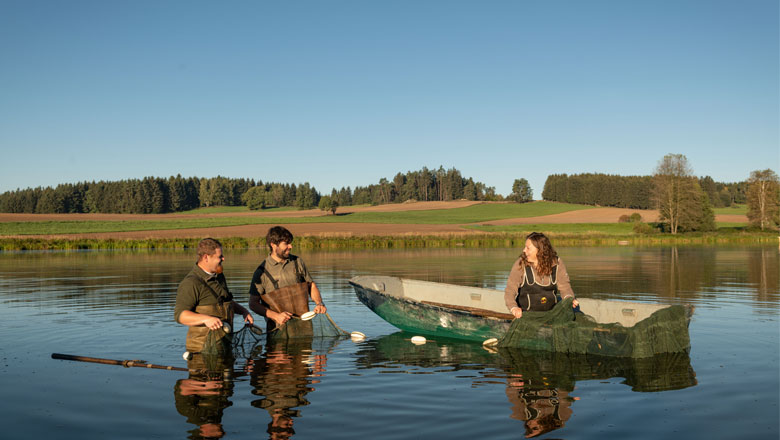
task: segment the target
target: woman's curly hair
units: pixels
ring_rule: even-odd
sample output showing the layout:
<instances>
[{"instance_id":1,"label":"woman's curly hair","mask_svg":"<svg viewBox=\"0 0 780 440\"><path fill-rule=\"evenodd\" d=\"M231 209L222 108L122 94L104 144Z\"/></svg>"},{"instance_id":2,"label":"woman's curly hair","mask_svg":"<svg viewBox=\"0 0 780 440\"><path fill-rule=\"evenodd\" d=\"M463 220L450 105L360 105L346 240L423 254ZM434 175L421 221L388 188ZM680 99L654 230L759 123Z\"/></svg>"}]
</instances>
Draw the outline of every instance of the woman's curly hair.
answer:
<instances>
[{"instance_id":1,"label":"woman's curly hair","mask_svg":"<svg viewBox=\"0 0 780 440\"><path fill-rule=\"evenodd\" d=\"M533 232L527 236L526 239L531 241L534 246L538 249L537 258L537 264L534 266L528 262L525 252L521 254L521 262L523 266L532 265L539 276L549 276L552 272L553 266L557 264L558 257L557 253L552 246L548 238L542 233Z\"/></svg>"}]
</instances>

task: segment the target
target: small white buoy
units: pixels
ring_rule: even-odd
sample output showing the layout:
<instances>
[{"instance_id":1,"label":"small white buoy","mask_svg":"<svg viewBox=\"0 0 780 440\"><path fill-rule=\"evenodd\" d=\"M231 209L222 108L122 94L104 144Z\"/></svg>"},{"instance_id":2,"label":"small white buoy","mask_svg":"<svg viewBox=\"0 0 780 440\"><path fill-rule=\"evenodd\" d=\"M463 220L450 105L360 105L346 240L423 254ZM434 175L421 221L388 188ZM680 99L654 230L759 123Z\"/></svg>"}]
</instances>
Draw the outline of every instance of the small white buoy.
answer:
<instances>
[{"instance_id":1,"label":"small white buoy","mask_svg":"<svg viewBox=\"0 0 780 440\"><path fill-rule=\"evenodd\" d=\"M483 346L494 346L498 344L498 339L496 338L491 338L487 339L483 342Z\"/></svg>"},{"instance_id":2,"label":"small white buoy","mask_svg":"<svg viewBox=\"0 0 780 440\"><path fill-rule=\"evenodd\" d=\"M427 341L425 337L421 336L414 336L411 338L411 342L416 345L419 345L427 343L425 342Z\"/></svg>"},{"instance_id":3,"label":"small white buoy","mask_svg":"<svg viewBox=\"0 0 780 440\"><path fill-rule=\"evenodd\" d=\"M310 320L316 316L316 313L313 311L309 311L304 313L301 315L301 320L306 321Z\"/></svg>"},{"instance_id":4,"label":"small white buoy","mask_svg":"<svg viewBox=\"0 0 780 440\"><path fill-rule=\"evenodd\" d=\"M192 359L192 355L189 351L185 351L182 356L185 361L188 361Z\"/></svg>"},{"instance_id":5,"label":"small white buoy","mask_svg":"<svg viewBox=\"0 0 780 440\"><path fill-rule=\"evenodd\" d=\"M494 347L496 346L489 346L483 345L483 349L487 351L492 354L497 354L498 352L498 350Z\"/></svg>"},{"instance_id":6,"label":"small white buoy","mask_svg":"<svg viewBox=\"0 0 780 440\"><path fill-rule=\"evenodd\" d=\"M223 328L222 326L223 331L227 334L230 334L232 331L231 325L228 322L224 321L223 321Z\"/></svg>"},{"instance_id":7,"label":"small white buoy","mask_svg":"<svg viewBox=\"0 0 780 440\"><path fill-rule=\"evenodd\" d=\"M361 332L357 331L353 331L350 335L351 339L354 341L359 341L365 339L366 335Z\"/></svg>"}]
</instances>

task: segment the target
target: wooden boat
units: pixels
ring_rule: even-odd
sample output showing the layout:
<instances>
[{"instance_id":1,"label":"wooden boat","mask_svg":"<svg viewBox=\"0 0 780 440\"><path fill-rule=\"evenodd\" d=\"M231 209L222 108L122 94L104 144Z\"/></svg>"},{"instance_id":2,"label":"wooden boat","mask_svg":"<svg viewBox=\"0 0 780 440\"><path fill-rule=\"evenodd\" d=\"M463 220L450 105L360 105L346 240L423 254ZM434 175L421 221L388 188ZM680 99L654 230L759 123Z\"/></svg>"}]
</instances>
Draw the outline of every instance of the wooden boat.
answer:
<instances>
[{"instance_id":1,"label":"wooden boat","mask_svg":"<svg viewBox=\"0 0 780 440\"><path fill-rule=\"evenodd\" d=\"M452 285L386 276L357 276L349 281L361 302L386 321L402 330L425 335L480 341L495 337L500 339L508 331L514 317L507 312L503 297L503 291L483 288ZM686 351L691 347L687 330L693 311L693 307L578 298L581 311L595 320L596 327L588 330L594 335L583 347L576 347L570 351L583 353L615 356L646 357L657 353ZM675 316L684 321L674 323L676 327L685 331L668 332L674 340L659 340L653 329L648 328L649 318L657 312L673 307L681 310ZM554 346L538 339L568 337L566 331L543 329L523 348L529 348L557 351ZM582 329L572 330L571 336L582 338ZM642 344L641 351L633 352Z\"/></svg>"}]
</instances>

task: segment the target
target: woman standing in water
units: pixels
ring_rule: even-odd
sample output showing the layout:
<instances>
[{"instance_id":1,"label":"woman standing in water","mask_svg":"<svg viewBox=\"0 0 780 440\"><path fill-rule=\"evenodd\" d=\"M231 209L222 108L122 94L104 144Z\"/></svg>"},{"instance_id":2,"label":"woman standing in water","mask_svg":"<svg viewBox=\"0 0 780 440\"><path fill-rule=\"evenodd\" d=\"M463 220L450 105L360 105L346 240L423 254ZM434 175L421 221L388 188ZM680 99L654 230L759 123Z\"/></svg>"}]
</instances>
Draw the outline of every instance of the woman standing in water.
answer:
<instances>
[{"instance_id":1,"label":"woman standing in water","mask_svg":"<svg viewBox=\"0 0 780 440\"><path fill-rule=\"evenodd\" d=\"M566 268L558 256L547 237L541 233L533 232L527 236L523 253L513 264L505 291L505 304L515 318L521 318L524 311L548 311L561 299L574 296ZM576 308L579 302L574 298L572 305Z\"/></svg>"}]
</instances>

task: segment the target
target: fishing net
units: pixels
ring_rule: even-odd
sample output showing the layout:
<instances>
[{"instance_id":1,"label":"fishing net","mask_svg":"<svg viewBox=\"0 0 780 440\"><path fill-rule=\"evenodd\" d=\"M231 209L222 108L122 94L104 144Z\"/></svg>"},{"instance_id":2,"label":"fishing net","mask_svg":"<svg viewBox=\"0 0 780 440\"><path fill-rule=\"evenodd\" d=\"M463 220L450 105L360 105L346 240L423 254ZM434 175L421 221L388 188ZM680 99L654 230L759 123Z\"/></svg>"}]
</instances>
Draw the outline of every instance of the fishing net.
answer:
<instances>
[{"instance_id":1,"label":"fishing net","mask_svg":"<svg viewBox=\"0 0 780 440\"><path fill-rule=\"evenodd\" d=\"M315 315L312 319L305 321L296 317L287 321L287 322L271 331L268 335L269 341L276 341L300 338L335 338L347 336L350 334L341 329L332 319L327 313Z\"/></svg>"},{"instance_id":2,"label":"fishing net","mask_svg":"<svg viewBox=\"0 0 780 440\"><path fill-rule=\"evenodd\" d=\"M232 356L232 334L226 331L230 327L222 327L216 330L209 330L206 336L203 348L201 349L200 353L205 356Z\"/></svg>"},{"instance_id":3,"label":"fishing net","mask_svg":"<svg viewBox=\"0 0 780 440\"><path fill-rule=\"evenodd\" d=\"M573 311L571 298L566 298L548 312L524 312L522 318L513 320L509 330L499 341L499 347L508 347L568 353L596 354L610 356L643 358L652 356L657 353L670 353L686 351L691 347L687 329L688 321L685 310L682 306L676 305L661 309L631 327L625 327L618 323L602 324L585 314Z\"/></svg>"},{"instance_id":4,"label":"fishing net","mask_svg":"<svg viewBox=\"0 0 780 440\"><path fill-rule=\"evenodd\" d=\"M573 390L577 381L620 377L625 378L624 384L631 386L633 391L644 392L655 392L687 388L697 384L696 375L691 365L690 357L687 352L671 353L661 353L647 358L614 357L586 354L564 353L508 348L499 348L503 367L509 373L522 376L523 380L533 384L543 384L567 391Z\"/></svg>"},{"instance_id":5,"label":"fishing net","mask_svg":"<svg viewBox=\"0 0 780 440\"><path fill-rule=\"evenodd\" d=\"M187 361L187 366L190 371L190 377L199 380L227 380L231 378L233 369L234 359L231 355L226 356L210 354L197 353L193 353Z\"/></svg>"},{"instance_id":6,"label":"fishing net","mask_svg":"<svg viewBox=\"0 0 780 440\"><path fill-rule=\"evenodd\" d=\"M234 333L232 339L232 348L234 357L246 359L252 358L254 354L262 348L260 343L263 338L263 332L261 328L247 322L242 329Z\"/></svg>"}]
</instances>

